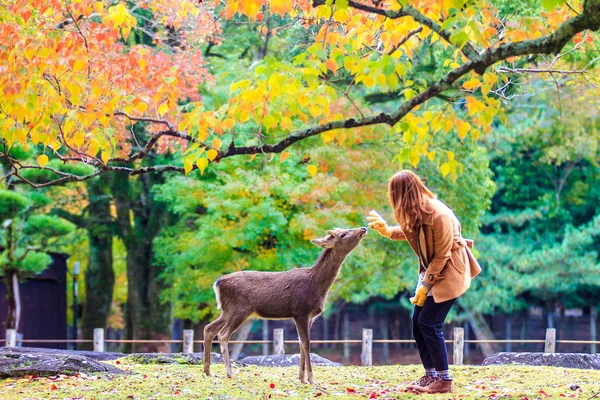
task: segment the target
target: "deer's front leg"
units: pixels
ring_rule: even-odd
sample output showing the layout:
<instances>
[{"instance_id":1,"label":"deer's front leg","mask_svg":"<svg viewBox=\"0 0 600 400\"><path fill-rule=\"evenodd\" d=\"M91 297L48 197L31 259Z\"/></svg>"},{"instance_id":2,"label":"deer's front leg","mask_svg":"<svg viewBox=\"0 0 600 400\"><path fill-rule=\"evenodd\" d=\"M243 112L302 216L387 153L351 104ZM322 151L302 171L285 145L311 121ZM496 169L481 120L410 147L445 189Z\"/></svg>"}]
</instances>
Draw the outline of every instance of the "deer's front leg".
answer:
<instances>
[{"instance_id":1,"label":"deer's front leg","mask_svg":"<svg viewBox=\"0 0 600 400\"><path fill-rule=\"evenodd\" d=\"M300 340L301 353L300 368L300 374L299 376L302 383L306 383L306 380L304 378L306 373L308 376L308 381L312 384L314 384L312 373L312 370L310 358L310 337L309 333L310 329L310 320L307 318L299 318L294 320L295 321Z\"/></svg>"},{"instance_id":2,"label":"deer's front leg","mask_svg":"<svg viewBox=\"0 0 600 400\"><path fill-rule=\"evenodd\" d=\"M302 342L300 342L300 358L299 375L299 379L301 383L306 384L307 382L305 378L305 356L303 348Z\"/></svg>"}]
</instances>

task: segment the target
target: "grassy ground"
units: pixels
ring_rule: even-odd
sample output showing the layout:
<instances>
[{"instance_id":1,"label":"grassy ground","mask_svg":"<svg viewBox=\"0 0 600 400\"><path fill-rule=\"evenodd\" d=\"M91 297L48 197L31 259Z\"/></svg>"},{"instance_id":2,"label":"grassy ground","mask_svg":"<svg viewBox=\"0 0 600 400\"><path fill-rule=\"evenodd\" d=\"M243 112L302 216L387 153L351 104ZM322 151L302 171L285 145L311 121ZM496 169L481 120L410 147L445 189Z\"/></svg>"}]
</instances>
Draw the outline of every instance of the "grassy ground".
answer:
<instances>
[{"instance_id":1,"label":"grassy ground","mask_svg":"<svg viewBox=\"0 0 600 400\"><path fill-rule=\"evenodd\" d=\"M520 367L512 366L492 367L470 366L452 368L455 390L452 395L414 395L403 392L403 387L422 374L419 366L341 367L315 367L315 377L318 383L317 387L300 384L297 378L297 368L246 367L238 369L236 378L226 379L222 365L213 366L214 377L207 377L203 375L201 366L169 365L136 365L119 362L118 367L132 371L132 375L113 377L90 376L46 378L26 378L0 381L0 399L162 399L166 398L199 399L263 399L280 397L301 399L312 398L353 399L366 398L389 399L404 398L451 399L558 399L563 397L585 399L600 398L600 371L592 371L545 367Z\"/></svg>"}]
</instances>

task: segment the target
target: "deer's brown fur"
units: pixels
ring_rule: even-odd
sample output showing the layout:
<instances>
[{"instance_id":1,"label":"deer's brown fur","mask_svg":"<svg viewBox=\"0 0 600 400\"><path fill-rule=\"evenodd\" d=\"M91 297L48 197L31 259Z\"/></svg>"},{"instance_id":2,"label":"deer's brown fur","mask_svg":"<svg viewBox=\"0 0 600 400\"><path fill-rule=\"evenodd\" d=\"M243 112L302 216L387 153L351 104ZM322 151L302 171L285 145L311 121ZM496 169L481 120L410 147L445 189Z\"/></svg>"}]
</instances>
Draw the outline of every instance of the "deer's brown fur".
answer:
<instances>
[{"instance_id":1,"label":"deer's brown fur","mask_svg":"<svg viewBox=\"0 0 600 400\"><path fill-rule=\"evenodd\" d=\"M228 377L232 375L228 346L231 335L247 318L278 319L294 319L298 331L300 342L300 380L305 383L305 375L308 375L308 380L313 383L312 368L310 360L310 330L314 319L322 313L327 294L337 276L346 257L359 243L367 232L367 228L347 229L337 229L328 231L328 236L311 241L324 249L314 265L309 268L300 268L282 272L239 271L219 278L214 285L218 306L222 311L218 319L206 326L204 330L204 372L210 376L210 351L214 337L218 335Z\"/></svg>"}]
</instances>

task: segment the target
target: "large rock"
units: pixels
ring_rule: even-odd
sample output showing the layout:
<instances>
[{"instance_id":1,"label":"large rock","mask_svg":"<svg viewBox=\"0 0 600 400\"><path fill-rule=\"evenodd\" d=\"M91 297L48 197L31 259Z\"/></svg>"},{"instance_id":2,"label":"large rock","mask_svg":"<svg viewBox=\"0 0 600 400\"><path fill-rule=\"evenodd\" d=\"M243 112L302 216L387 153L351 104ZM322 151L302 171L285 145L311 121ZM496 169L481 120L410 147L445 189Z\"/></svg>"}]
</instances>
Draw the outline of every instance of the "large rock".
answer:
<instances>
[{"instance_id":1,"label":"large rock","mask_svg":"<svg viewBox=\"0 0 600 400\"><path fill-rule=\"evenodd\" d=\"M521 353L515 352L501 352L484 360L483 365L503 365L512 364L542 366L552 366L568 368L589 369L600 369L600 356L580 353L539 353L525 352Z\"/></svg>"},{"instance_id":2,"label":"large rock","mask_svg":"<svg viewBox=\"0 0 600 400\"><path fill-rule=\"evenodd\" d=\"M125 362L136 364L174 364L197 365L203 364L204 353L200 352L201 353L193 353L189 354L179 353L134 353L123 358L124 363ZM221 355L217 353L211 353L211 364L223 363L223 359Z\"/></svg>"},{"instance_id":3,"label":"large rock","mask_svg":"<svg viewBox=\"0 0 600 400\"><path fill-rule=\"evenodd\" d=\"M42 353L30 354L13 352L9 351L0 352L0 378L32 376L74 375L78 373L97 373L120 374L125 373L113 366L99 362L83 356L77 355L73 355Z\"/></svg>"},{"instance_id":4,"label":"large rock","mask_svg":"<svg viewBox=\"0 0 600 400\"><path fill-rule=\"evenodd\" d=\"M67 355L73 355L82 356L99 361L107 361L114 360L127 356L123 353L111 352L104 352L82 351L74 350L52 349L46 348L24 347L0 347L0 353L10 352L17 354L44 354Z\"/></svg>"},{"instance_id":5,"label":"large rock","mask_svg":"<svg viewBox=\"0 0 600 400\"><path fill-rule=\"evenodd\" d=\"M239 360L240 363L247 365L270 366L281 366L285 367L292 366L299 366L300 362L300 354L285 354L281 355L250 356ZM331 361L316 354L312 353L310 355L312 366L340 366L343 364Z\"/></svg>"}]
</instances>

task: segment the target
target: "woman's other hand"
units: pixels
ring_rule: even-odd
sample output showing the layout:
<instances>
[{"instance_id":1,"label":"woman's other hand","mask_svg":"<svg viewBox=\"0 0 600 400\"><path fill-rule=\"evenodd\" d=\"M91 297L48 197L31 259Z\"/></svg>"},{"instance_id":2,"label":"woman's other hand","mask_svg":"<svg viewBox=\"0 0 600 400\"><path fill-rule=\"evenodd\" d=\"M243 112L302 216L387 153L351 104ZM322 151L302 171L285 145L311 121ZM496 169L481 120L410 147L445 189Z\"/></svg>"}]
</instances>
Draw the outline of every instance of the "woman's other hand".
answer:
<instances>
[{"instance_id":1,"label":"woman's other hand","mask_svg":"<svg viewBox=\"0 0 600 400\"><path fill-rule=\"evenodd\" d=\"M391 238L392 234L392 231L382 216L375 210L371 210L367 218L369 221L368 227L377 231L381 235L387 238Z\"/></svg>"},{"instance_id":2,"label":"woman's other hand","mask_svg":"<svg viewBox=\"0 0 600 400\"><path fill-rule=\"evenodd\" d=\"M415 296L410 298L410 302L416 306L422 307L425 303L430 288L425 285L421 284L417 289L415 293Z\"/></svg>"}]
</instances>

